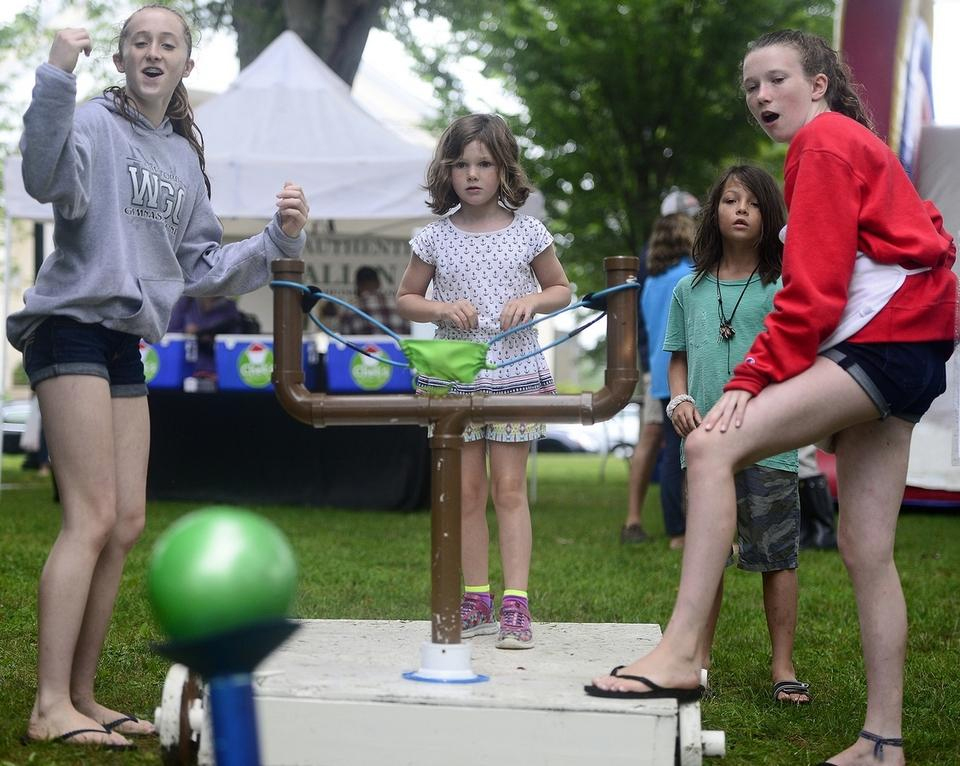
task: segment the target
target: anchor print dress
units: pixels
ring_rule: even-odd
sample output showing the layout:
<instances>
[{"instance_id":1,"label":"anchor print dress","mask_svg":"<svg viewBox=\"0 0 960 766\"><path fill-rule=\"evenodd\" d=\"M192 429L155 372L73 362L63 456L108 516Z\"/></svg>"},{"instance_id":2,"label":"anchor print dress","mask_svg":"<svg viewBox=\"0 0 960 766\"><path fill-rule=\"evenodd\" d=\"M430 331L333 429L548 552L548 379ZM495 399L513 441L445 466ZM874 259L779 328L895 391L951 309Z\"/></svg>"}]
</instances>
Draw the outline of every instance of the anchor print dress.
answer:
<instances>
[{"instance_id":1,"label":"anchor print dress","mask_svg":"<svg viewBox=\"0 0 960 766\"><path fill-rule=\"evenodd\" d=\"M479 233L467 232L458 228L446 217L428 225L411 240L412 249L421 260L434 267L433 300L448 302L464 299L469 301L478 311L478 329L464 331L447 322L438 322L435 337L439 339L465 340L487 343L500 332L500 312L509 300L540 291L530 262L553 242L552 236L540 221L527 215L515 214L511 224L500 230ZM556 394L555 382L542 352L525 360L492 370L481 370L472 384L452 383L420 374L417 380L417 387L430 393L448 390L451 395L486 394ZM540 349L537 327L529 327L492 344L487 356L489 362L497 364ZM537 424L491 424L486 427L485 437L501 441L527 441L542 437L545 428Z\"/></svg>"}]
</instances>

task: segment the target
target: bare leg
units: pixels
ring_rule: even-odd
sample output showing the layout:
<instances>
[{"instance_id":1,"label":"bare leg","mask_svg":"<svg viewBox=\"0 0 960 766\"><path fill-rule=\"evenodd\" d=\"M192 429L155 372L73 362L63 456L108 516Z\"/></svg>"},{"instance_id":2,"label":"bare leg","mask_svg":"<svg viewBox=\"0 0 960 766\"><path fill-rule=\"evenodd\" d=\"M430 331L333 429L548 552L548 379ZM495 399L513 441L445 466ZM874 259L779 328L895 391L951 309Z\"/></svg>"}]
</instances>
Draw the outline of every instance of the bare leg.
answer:
<instances>
[{"instance_id":1,"label":"bare leg","mask_svg":"<svg viewBox=\"0 0 960 766\"><path fill-rule=\"evenodd\" d=\"M516 443L490 442L490 454L492 494L499 527L499 544L504 576L505 589L527 590L532 548L532 528L526 488L526 466L530 442Z\"/></svg>"},{"instance_id":2,"label":"bare leg","mask_svg":"<svg viewBox=\"0 0 960 766\"><path fill-rule=\"evenodd\" d=\"M736 523L735 471L766 456L807 444L859 422L876 419L878 411L857 383L837 365L820 357L809 370L783 383L769 386L751 400L739 428L704 430L702 425L686 439L686 454L688 466L688 515L681 581L673 613L659 645L649 654L625 667L622 673L645 676L664 687L695 688L699 683L700 653ZM607 675L596 678L593 683L601 689L620 691L645 691L644 684Z\"/></svg>"},{"instance_id":3,"label":"bare leg","mask_svg":"<svg viewBox=\"0 0 960 766\"><path fill-rule=\"evenodd\" d=\"M772 650L771 675L774 683L787 680L797 680L792 658L797 620L798 606L798 576L795 568L762 573L763 583L763 601ZM799 703L811 701L809 695L797 693L791 694L781 692L778 696L779 701Z\"/></svg>"},{"instance_id":4,"label":"bare leg","mask_svg":"<svg viewBox=\"0 0 960 766\"><path fill-rule=\"evenodd\" d=\"M700 646L697 653L700 658L698 664L701 669L708 670L711 666L711 653L716 629L722 604L723 592L723 579L721 577L713 604L705 627Z\"/></svg>"},{"instance_id":5,"label":"bare leg","mask_svg":"<svg viewBox=\"0 0 960 766\"><path fill-rule=\"evenodd\" d=\"M907 634L906 607L893 555L896 524L906 478L912 424L891 416L888 420L865 423L840 434L837 443L837 465L840 496L839 548L850 575L857 603L867 680L867 710L863 728L884 738L901 737L904 658ZM880 763L873 756L873 743L859 738L851 747L829 760L839 766ZM884 751L883 766L899 766L906 762L902 748L888 747Z\"/></svg>"},{"instance_id":6,"label":"bare leg","mask_svg":"<svg viewBox=\"0 0 960 766\"><path fill-rule=\"evenodd\" d=\"M662 440L662 425L655 423L645 423L642 428L638 443L631 457L629 477L628 504L627 515L624 526L641 525L643 508L648 488L656 463Z\"/></svg>"},{"instance_id":7,"label":"bare leg","mask_svg":"<svg viewBox=\"0 0 960 766\"><path fill-rule=\"evenodd\" d=\"M486 517L487 493L486 439L464 444L461 460L461 554L464 583L469 586L477 586L489 583L489 566L488 562L489 532Z\"/></svg>"},{"instance_id":8,"label":"bare leg","mask_svg":"<svg viewBox=\"0 0 960 766\"><path fill-rule=\"evenodd\" d=\"M126 557L142 531L145 523L145 496L149 441L149 413L146 397L112 399L116 464L117 520L110 537L100 554L93 576L85 614L74 658L71 688L73 703L78 710L102 723L111 723L130 715L100 705L93 699L97 666L111 617ZM152 734L154 726L148 721L128 722L116 728L120 734Z\"/></svg>"},{"instance_id":9,"label":"bare leg","mask_svg":"<svg viewBox=\"0 0 960 766\"><path fill-rule=\"evenodd\" d=\"M71 681L74 658L98 559L109 540L116 523L116 499L112 409L107 381L94 376L68 375L45 380L37 386L46 435L56 468L62 507L62 526L41 574L38 602L38 689L27 732L33 739L51 739L74 730L102 728L99 722L78 711L71 700ZM127 741L117 734L85 733L70 739L75 744L102 743L123 745Z\"/></svg>"}]
</instances>

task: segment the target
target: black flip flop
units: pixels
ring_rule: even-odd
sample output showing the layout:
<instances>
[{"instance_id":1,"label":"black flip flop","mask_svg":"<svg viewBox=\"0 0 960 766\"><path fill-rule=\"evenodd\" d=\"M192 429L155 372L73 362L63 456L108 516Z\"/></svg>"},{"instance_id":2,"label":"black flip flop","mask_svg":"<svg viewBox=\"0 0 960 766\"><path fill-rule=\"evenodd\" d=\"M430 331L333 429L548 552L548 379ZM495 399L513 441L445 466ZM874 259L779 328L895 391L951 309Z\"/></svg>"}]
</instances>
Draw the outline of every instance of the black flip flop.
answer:
<instances>
[{"instance_id":1,"label":"black flip flop","mask_svg":"<svg viewBox=\"0 0 960 766\"><path fill-rule=\"evenodd\" d=\"M84 728L67 732L54 738L48 740L36 739L24 734L20 739L21 744L25 746L50 742L51 743L63 743L78 735L86 733L107 734L112 733L104 729L98 729ZM91 742L87 743L78 743L85 746L107 750L123 751L136 750L137 746L133 744L114 744L106 743Z\"/></svg>"},{"instance_id":2,"label":"black flip flop","mask_svg":"<svg viewBox=\"0 0 960 766\"><path fill-rule=\"evenodd\" d=\"M645 677L618 673L624 666L616 666L609 674L615 677L639 682L650 688L646 691L621 691L602 689L592 684L583 686L585 691L589 695L597 697L632 699L675 699L679 702L691 702L698 701L704 693L704 687L700 686L690 689L663 687Z\"/></svg>"},{"instance_id":3,"label":"black flip flop","mask_svg":"<svg viewBox=\"0 0 960 766\"><path fill-rule=\"evenodd\" d=\"M116 728L127 722L135 723L139 723L140 719L131 715L124 715L124 716L108 723L103 724L104 729L109 732L113 733ZM157 736L156 730L149 732L116 732L124 736L138 736L142 737Z\"/></svg>"},{"instance_id":4,"label":"black flip flop","mask_svg":"<svg viewBox=\"0 0 960 766\"><path fill-rule=\"evenodd\" d=\"M796 680L787 680L778 682L773 685L772 694L774 701L783 704L790 704L803 705L812 703L812 697L809 684L800 682ZM780 699L780 694L794 694L805 695L808 699L798 702L788 699Z\"/></svg>"}]
</instances>

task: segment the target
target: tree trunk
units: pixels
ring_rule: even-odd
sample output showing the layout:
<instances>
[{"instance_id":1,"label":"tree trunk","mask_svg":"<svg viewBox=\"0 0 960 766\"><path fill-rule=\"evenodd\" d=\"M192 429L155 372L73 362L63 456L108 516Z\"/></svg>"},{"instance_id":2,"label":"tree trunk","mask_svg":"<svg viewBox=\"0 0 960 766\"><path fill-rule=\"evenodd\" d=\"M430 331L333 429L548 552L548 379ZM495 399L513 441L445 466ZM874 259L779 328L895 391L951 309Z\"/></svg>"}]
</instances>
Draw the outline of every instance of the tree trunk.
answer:
<instances>
[{"instance_id":1,"label":"tree trunk","mask_svg":"<svg viewBox=\"0 0 960 766\"><path fill-rule=\"evenodd\" d=\"M233 24L238 40L238 56L241 68L246 66L278 35L286 29L292 29L346 84L351 85L356 74L371 27L377 23L381 11L391 0L233 0Z\"/></svg>"}]
</instances>

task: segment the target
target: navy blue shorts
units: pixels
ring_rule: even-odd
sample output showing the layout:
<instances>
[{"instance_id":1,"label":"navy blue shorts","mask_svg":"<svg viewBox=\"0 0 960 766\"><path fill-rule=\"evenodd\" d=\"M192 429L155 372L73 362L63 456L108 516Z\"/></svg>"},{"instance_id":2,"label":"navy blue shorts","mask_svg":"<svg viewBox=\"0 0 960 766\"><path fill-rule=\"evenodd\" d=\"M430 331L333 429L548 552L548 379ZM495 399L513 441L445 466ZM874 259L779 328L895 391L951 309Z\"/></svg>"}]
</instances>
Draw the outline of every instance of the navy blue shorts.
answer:
<instances>
[{"instance_id":1,"label":"navy blue shorts","mask_svg":"<svg viewBox=\"0 0 960 766\"><path fill-rule=\"evenodd\" d=\"M140 339L133 335L106 328L99 324L81 323L64 316L51 316L43 321L26 342L23 351L24 367L33 389L42 381L62 375L89 375L101 377L108 381L112 398L147 396L147 390L139 345Z\"/></svg>"},{"instance_id":2,"label":"navy blue shorts","mask_svg":"<svg viewBox=\"0 0 960 766\"><path fill-rule=\"evenodd\" d=\"M954 345L947 341L900 343L855 343L844 341L820 353L835 362L850 374L869 396L884 419L891 415L916 424L936 398L946 390L946 363Z\"/></svg>"}]
</instances>

